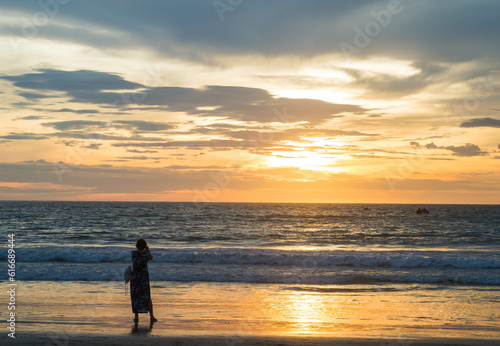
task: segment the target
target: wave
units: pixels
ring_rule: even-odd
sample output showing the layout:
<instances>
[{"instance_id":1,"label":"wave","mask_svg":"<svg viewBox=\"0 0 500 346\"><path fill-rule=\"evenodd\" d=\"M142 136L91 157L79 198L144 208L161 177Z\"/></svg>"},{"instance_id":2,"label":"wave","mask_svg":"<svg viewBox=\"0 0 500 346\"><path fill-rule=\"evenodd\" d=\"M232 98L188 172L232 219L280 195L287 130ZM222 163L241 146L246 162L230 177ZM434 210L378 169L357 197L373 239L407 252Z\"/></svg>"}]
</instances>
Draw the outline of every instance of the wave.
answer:
<instances>
[{"instance_id":1,"label":"wave","mask_svg":"<svg viewBox=\"0 0 500 346\"><path fill-rule=\"evenodd\" d=\"M434 284L443 286L478 285L500 286L500 277L497 270L479 273L475 270L467 271L460 270L454 271L440 271L410 272L406 270L385 270L375 271L371 269L363 270L336 270L326 271L304 270L293 268L275 268L271 269L258 267L243 268L239 266L220 266L193 264L189 265L180 265L164 263L150 264L149 269L151 282L173 281L184 282L227 282L302 285L342 285L347 288L336 288L339 292L348 288L355 287L361 288L376 285L379 289L381 285L392 284ZM21 263L16 269L16 279L22 281L32 280L41 281L115 281L122 282L125 265L116 263L52 263L35 265ZM317 292L327 292L329 288L325 288ZM375 290L372 286L368 290Z\"/></svg>"},{"instance_id":2,"label":"wave","mask_svg":"<svg viewBox=\"0 0 500 346\"><path fill-rule=\"evenodd\" d=\"M463 269L500 269L500 252L490 251L486 253L478 251L459 252L455 251L421 251L381 250L365 251L343 250L324 250L316 251L251 248L162 248L153 250L155 263L195 264L257 266L270 266L275 267L290 266L308 269L315 268L331 268L336 267L359 268L440 268ZM53 262L80 263L130 263L130 248L124 247L103 247L81 246L71 247L53 246L51 247L35 247L17 248L16 259L21 262ZM0 260L7 260L7 252L2 252L0 256Z\"/></svg>"}]
</instances>

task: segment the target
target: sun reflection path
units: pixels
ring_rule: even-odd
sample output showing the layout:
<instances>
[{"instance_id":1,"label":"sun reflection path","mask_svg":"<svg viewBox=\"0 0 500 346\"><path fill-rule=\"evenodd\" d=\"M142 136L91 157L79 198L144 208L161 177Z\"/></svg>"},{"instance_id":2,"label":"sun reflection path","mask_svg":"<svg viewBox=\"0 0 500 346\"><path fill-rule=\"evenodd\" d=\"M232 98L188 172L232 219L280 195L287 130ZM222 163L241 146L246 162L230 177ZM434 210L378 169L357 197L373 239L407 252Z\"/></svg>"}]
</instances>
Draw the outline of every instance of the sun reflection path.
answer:
<instances>
[{"instance_id":1,"label":"sun reflection path","mask_svg":"<svg viewBox=\"0 0 500 346\"><path fill-rule=\"evenodd\" d=\"M273 309L274 314L280 317L280 319L285 320L288 327L288 333L302 335L311 335L325 332L325 327L329 326L332 328L340 323L342 318L339 314L340 310L334 308L337 304L330 296L326 302L327 296L321 294L297 292L288 296Z\"/></svg>"}]
</instances>

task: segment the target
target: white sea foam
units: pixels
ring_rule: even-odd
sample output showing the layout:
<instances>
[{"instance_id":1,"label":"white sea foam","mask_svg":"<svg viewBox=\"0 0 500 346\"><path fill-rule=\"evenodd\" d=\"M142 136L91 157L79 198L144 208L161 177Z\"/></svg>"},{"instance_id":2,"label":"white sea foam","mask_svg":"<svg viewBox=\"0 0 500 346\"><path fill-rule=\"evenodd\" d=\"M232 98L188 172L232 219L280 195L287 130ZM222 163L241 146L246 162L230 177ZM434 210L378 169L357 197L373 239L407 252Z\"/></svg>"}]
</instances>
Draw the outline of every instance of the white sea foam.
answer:
<instances>
[{"instance_id":1,"label":"white sea foam","mask_svg":"<svg viewBox=\"0 0 500 346\"><path fill-rule=\"evenodd\" d=\"M475 270L466 270L462 269L446 270L424 269L409 273L407 269L381 268L375 270L371 268L342 268L338 267L326 268L270 266L246 265L224 265L197 263L186 264L165 263L150 263L149 268L151 281L194 281L217 282L269 283L278 284L314 284L318 285L345 284L367 285L384 283L433 284L460 285L500 285L500 270L496 269L479 273ZM79 280L92 281L122 281L125 266L120 263L57 263L40 263L36 265L29 263L20 263L16 275L19 280L50 280L75 281Z\"/></svg>"},{"instance_id":2,"label":"white sea foam","mask_svg":"<svg viewBox=\"0 0 500 346\"><path fill-rule=\"evenodd\" d=\"M309 267L349 267L372 268L382 267L401 268L446 268L469 269L500 269L500 252L478 252L470 251L466 252L450 251L392 251L388 250L370 251L327 250L320 251L284 250L258 248L214 248L210 249L200 248L162 248L153 250L155 256L154 261L158 263L198 263L224 265L296 266ZM130 261L130 248L118 247L73 247L54 246L50 247L27 247L18 249L18 260L24 262L56 262L79 263L126 263ZM5 261L7 255L3 252L0 256Z\"/></svg>"}]
</instances>

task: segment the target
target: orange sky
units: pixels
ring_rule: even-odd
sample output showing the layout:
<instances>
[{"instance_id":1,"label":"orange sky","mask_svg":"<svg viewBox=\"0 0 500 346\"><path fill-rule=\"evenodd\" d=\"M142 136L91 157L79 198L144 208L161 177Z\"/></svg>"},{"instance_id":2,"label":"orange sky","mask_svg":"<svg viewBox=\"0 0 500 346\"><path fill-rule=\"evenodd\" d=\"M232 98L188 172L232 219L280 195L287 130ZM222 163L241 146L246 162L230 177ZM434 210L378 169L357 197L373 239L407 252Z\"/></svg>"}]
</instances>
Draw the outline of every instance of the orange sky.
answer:
<instances>
[{"instance_id":1,"label":"orange sky","mask_svg":"<svg viewBox=\"0 0 500 346\"><path fill-rule=\"evenodd\" d=\"M225 12L210 3L163 3L114 5L98 2L57 4L48 9L35 2L0 4L0 89L2 124L0 131L0 200L94 200L373 203L500 203L500 178L500 124L498 47L496 43L498 3L457 1L450 5L395 0L351 3L326 1L308 2L244 2Z\"/></svg>"}]
</instances>

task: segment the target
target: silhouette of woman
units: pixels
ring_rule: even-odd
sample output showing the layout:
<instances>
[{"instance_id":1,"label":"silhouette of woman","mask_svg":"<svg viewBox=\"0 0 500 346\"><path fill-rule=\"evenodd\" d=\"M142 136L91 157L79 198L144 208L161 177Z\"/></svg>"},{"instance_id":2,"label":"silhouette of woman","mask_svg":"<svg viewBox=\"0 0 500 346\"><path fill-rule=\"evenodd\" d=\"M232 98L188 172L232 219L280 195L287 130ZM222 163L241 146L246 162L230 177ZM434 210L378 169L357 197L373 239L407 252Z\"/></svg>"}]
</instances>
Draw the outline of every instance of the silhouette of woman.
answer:
<instances>
[{"instance_id":1,"label":"silhouette of woman","mask_svg":"<svg viewBox=\"0 0 500 346\"><path fill-rule=\"evenodd\" d=\"M153 306L150 293L150 287L148 267L147 265L148 261L154 259L149 249L145 240L141 238L136 243L137 250L133 250L132 253L133 271L130 283L130 290L132 306L132 309L135 314L134 322L137 324L139 320L138 315L140 313L150 313L150 319L151 323L157 322L157 320L154 316L153 311Z\"/></svg>"}]
</instances>

